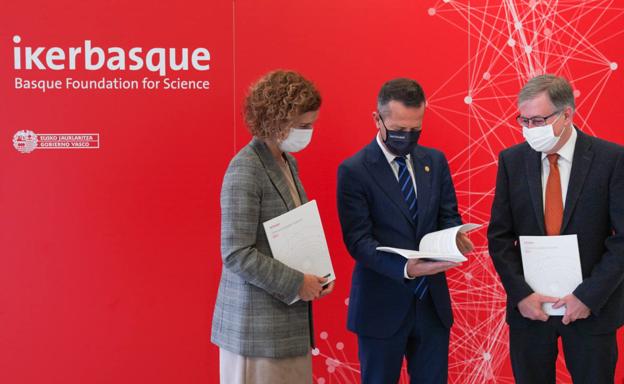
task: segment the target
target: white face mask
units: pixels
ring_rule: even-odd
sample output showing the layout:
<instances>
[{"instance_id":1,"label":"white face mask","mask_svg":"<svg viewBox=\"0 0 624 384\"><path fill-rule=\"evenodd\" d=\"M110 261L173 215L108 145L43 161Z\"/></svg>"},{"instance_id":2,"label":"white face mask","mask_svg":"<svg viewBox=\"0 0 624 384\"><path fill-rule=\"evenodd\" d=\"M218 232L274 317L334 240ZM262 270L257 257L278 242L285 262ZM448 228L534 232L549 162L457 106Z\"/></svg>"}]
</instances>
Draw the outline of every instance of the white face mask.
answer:
<instances>
[{"instance_id":1,"label":"white face mask","mask_svg":"<svg viewBox=\"0 0 624 384\"><path fill-rule=\"evenodd\" d=\"M280 150L284 152L288 152L292 153L300 151L307 147L310 142L312 137L313 130L312 128L306 129L296 128L292 128L287 138L282 141L279 145Z\"/></svg>"},{"instance_id":2,"label":"white face mask","mask_svg":"<svg viewBox=\"0 0 624 384\"><path fill-rule=\"evenodd\" d=\"M528 144L536 151L545 153L551 151L557 144L563 134L563 130L560 136L555 136L552 123L544 126L529 128L523 126L523 135ZM557 121L560 118L558 116L553 123Z\"/></svg>"}]
</instances>

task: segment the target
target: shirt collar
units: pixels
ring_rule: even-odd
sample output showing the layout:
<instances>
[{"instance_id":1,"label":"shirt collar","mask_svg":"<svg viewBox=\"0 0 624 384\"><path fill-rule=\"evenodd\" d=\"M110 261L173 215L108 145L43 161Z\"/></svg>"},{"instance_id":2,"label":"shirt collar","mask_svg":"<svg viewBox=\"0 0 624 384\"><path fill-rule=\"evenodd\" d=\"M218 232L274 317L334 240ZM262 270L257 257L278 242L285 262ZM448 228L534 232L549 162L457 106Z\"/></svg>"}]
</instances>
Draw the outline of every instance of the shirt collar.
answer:
<instances>
[{"instance_id":1,"label":"shirt collar","mask_svg":"<svg viewBox=\"0 0 624 384\"><path fill-rule=\"evenodd\" d=\"M576 143L577 137L578 135L573 124L571 127L572 131L571 135L565 145L557 151L561 158L569 162L572 162ZM542 153L542 160L546 159L547 154Z\"/></svg>"},{"instance_id":2,"label":"shirt collar","mask_svg":"<svg viewBox=\"0 0 624 384\"><path fill-rule=\"evenodd\" d=\"M388 162L388 163L392 164L392 163L395 159L397 156L390 152L383 143L382 141L380 132L377 133L376 139L377 143L381 149ZM410 160L410 154L408 154L405 156L408 161Z\"/></svg>"}]
</instances>

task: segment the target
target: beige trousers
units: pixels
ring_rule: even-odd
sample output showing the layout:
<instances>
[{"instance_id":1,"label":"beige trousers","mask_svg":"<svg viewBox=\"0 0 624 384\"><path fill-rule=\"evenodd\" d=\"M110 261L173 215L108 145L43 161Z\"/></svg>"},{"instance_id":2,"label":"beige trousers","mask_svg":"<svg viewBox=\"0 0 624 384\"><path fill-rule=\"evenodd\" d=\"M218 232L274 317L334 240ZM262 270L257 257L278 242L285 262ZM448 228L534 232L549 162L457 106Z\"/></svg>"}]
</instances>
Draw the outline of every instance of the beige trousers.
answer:
<instances>
[{"instance_id":1,"label":"beige trousers","mask_svg":"<svg viewBox=\"0 0 624 384\"><path fill-rule=\"evenodd\" d=\"M307 355L289 358L269 358L247 357L236 354L220 348L220 384L312 384L312 365L310 351Z\"/></svg>"}]
</instances>

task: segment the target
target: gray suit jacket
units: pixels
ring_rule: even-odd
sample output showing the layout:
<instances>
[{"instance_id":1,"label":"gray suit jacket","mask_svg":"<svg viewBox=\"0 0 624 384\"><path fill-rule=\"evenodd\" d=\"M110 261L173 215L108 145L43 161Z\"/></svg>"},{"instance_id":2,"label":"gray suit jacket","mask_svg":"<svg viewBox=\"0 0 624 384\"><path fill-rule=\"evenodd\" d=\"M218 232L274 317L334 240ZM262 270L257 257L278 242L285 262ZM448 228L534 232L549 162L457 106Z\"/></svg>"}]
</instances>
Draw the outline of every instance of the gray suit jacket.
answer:
<instances>
[{"instance_id":1,"label":"gray suit jacket","mask_svg":"<svg viewBox=\"0 0 624 384\"><path fill-rule=\"evenodd\" d=\"M311 307L308 302L299 301L292 305L288 305L297 295L303 280L303 274L287 266L273 258L263 226L264 222L295 208L286 179L266 145L260 139L254 138L232 160L224 177L221 194L221 250L223 265L219 289L213 316L211 341L220 347L243 356L280 358L304 355L311 349ZM299 179L295 159L287 154L287 159L303 204L308 201Z\"/></svg>"}]
</instances>

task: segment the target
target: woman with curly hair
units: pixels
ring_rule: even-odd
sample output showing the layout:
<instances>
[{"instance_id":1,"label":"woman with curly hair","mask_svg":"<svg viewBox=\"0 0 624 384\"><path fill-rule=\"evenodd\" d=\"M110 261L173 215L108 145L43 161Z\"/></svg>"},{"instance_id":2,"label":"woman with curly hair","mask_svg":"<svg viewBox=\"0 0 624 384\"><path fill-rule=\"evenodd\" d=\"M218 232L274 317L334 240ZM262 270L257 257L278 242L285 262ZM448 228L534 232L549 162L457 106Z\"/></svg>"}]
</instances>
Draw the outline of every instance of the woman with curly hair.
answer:
<instances>
[{"instance_id":1,"label":"woman with curly hair","mask_svg":"<svg viewBox=\"0 0 624 384\"><path fill-rule=\"evenodd\" d=\"M245 103L245 120L253 138L232 160L224 177L221 194L222 223L221 228L221 249L223 265L218 295L214 311L211 341L220 347L220 383L271 384L312 383L311 350L313 343L311 301L326 295L333 290L333 282L323 288L324 278L299 272L274 259L262 224L308 201L299 177L296 162L291 153L304 149L310 141L321 103L320 95L312 83L296 72L288 71L275 71L265 75L251 87Z\"/></svg>"}]
</instances>

